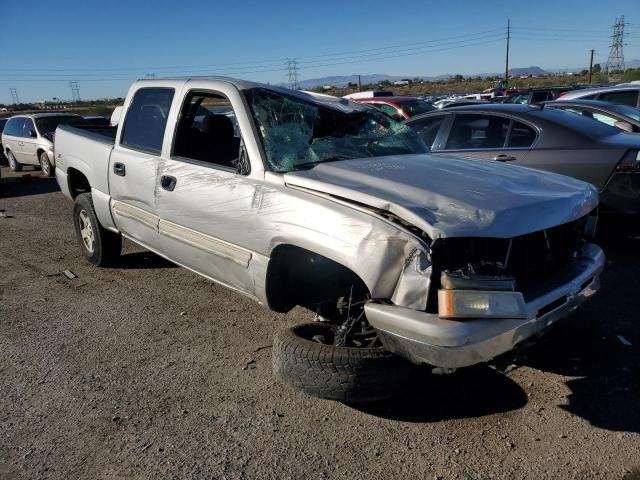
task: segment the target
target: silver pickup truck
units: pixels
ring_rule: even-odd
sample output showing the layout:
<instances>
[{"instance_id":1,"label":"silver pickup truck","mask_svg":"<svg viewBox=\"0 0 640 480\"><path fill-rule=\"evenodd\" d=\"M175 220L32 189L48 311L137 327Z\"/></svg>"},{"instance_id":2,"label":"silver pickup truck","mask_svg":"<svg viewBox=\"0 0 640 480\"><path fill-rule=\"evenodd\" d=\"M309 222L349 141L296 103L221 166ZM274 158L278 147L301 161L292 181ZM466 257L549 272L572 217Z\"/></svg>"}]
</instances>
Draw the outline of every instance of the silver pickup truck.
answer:
<instances>
[{"instance_id":1,"label":"silver pickup truck","mask_svg":"<svg viewBox=\"0 0 640 480\"><path fill-rule=\"evenodd\" d=\"M309 309L314 321L283 330L274 342L273 363L275 377L312 395L352 402L382 398L396 391L411 361L447 371L487 361L537 337L557 320L567 316L598 290L604 255L600 248L588 241L599 196L594 186L566 177L505 164L431 156L425 144L409 129L372 108L342 99L227 78L140 80L132 85L123 107L123 119L117 127L97 130L60 126L55 133L56 176L63 193L75 202L73 217L83 255L96 266L118 261L123 236L166 258L282 313L298 305Z\"/></svg>"}]
</instances>

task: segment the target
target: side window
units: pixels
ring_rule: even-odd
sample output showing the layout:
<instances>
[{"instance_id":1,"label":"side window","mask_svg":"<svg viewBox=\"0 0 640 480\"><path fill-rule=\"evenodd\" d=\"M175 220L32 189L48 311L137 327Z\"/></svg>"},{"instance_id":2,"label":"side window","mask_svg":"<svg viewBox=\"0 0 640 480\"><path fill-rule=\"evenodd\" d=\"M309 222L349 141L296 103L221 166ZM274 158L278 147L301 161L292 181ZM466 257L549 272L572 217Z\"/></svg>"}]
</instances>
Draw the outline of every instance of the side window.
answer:
<instances>
[{"instance_id":1,"label":"side window","mask_svg":"<svg viewBox=\"0 0 640 480\"><path fill-rule=\"evenodd\" d=\"M240 149L240 137L236 119L233 109L229 100L223 95L210 92L195 92L187 95L181 111L181 115L176 130L172 156L181 157L226 167L237 168Z\"/></svg>"},{"instance_id":2,"label":"side window","mask_svg":"<svg viewBox=\"0 0 640 480\"><path fill-rule=\"evenodd\" d=\"M618 120L616 118L606 114L597 112L593 112L592 114L592 118L598 121L606 124L610 126L615 126L615 124Z\"/></svg>"},{"instance_id":3,"label":"side window","mask_svg":"<svg viewBox=\"0 0 640 480\"><path fill-rule=\"evenodd\" d=\"M166 125L174 90L169 88L142 88L136 92L126 115L121 141L121 145L155 154L160 154Z\"/></svg>"},{"instance_id":4,"label":"side window","mask_svg":"<svg viewBox=\"0 0 640 480\"><path fill-rule=\"evenodd\" d=\"M35 137L35 131L36 133L35 127L33 122L30 118L26 118L24 122L22 134L23 137Z\"/></svg>"},{"instance_id":5,"label":"side window","mask_svg":"<svg viewBox=\"0 0 640 480\"><path fill-rule=\"evenodd\" d=\"M439 130L445 118L445 115L435 116L421 119L414 122L409 123L410 127L415 130L429 148L432 148L433 144L435 141Z\"/></svg>"},{"instance_id":6,"label":"side window","mask_svg":"<svg viewBox=\"0 0 640 480\"><path fill-rule=\"evenodd\" d=\"M531 98L531 103L537 103L541 102L546 101L549 99L549 93L546 91L542 91L538 92L533 92Z\"/></svg>"},{"instance_id":7,"label":"side window","mask_svg":"<svg viewBox=\"0 0 640 480\"><path fill-rule=\"evenodd\" d=\"M508 131L510 120L502 117L478 114L459 114L455 117L446 145L445 149L492 149L504 147Z\"/></svg>"},{"instance_id":8,"label":"side window","mask_svg":"<svg viewBox=\"0 0 640 480\"><path fill-rule=\"evenodd\" d=\"M508 146L516 148L529 147L532 145L536 138L536 133L534 129L520 122L514 121L511 131Z\"/></svg>"},{"instance_id":9,"label":"side window","mask_svg":"<svg viewBox=\"0 0 640 480\"><path fill-rule=\"evenodd\" d=\"M25 118L21 117L11 118L7 123L3 132L3 134L18 137L22 136L23 127Z\"/></svg>"},{"instance_id":10,"label":"side window","mask_svg":"<svg viewBox=\"0 0 640 480\"><path fill-rule=\"evenodd\" d=\"M629 90L629 91L608 92L600 94L599 100L608 102L616 104L628 105L634 107L636 107L638 103L638 91Z\"/></svg>"},{"instance_id":11,"label":"side window","mask_svg":"<svg viewBox=\"0 0 640 480\"><path fill-rule=\"evenodd\" d=\"M390 105L382 103L372 103L372 105L383 112L391 117L396 120L403 120L404 118L397 110L396 108Z\"/></svg>"}]
</instances>

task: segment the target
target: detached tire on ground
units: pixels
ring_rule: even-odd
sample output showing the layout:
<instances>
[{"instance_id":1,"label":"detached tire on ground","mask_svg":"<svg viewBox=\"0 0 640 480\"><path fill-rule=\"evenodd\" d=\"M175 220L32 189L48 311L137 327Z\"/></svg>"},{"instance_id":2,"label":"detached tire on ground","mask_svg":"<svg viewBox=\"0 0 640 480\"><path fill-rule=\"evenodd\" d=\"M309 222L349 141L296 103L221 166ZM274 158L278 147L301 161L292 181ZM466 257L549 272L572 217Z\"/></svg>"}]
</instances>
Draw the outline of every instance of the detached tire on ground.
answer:
<instances>
[{"instance_id":1,"label":"detached tire on ground","mask_svg":"<svg viewBox=\"0 0 640 480\"><path fill-rule=\"evenodd\" d=\"M411 365L380 347L338 347L311 340L314 338L331 335L335 326L320 322L315 322L295 326L281 331L275 338L272 358L274 378L311 396L351 403L358 403L385 399L394 395L407 383Z\"/></svg>"},{"instance_id":2,"label":"detached tire on ground","mask_svg":"<svg viewBox=\"0 0 640 480\"><path fill-rule=\"evenodd\" d=\"M83 254L88 261L97 266L106 266L115 262L121 253L122 244L122 240L121 236L102 227L97 218L93 204L91 193L84 193L77 196L73 212L73 216L76 233Z\"/></svg>"}]
</instances>

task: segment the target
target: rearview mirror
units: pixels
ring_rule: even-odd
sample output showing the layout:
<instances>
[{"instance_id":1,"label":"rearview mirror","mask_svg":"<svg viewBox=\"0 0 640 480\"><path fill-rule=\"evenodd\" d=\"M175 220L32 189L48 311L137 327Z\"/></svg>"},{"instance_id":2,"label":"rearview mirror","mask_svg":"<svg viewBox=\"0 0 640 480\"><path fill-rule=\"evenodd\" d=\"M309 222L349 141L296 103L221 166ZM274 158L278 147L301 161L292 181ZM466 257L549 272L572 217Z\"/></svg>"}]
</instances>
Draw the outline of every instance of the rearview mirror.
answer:
<instances>
[{"instance_id":1,"label":"rearview mirror","mask_svg":"<svg viewBox=\"0 0 640 480\"><path fill-rule=\"evenodd\" d=\"M628 122L624 121L616 121L614 125L618 128L624 131L628 132L633 133L634 131L633 125Z\"/></svg>"}]
</instances>

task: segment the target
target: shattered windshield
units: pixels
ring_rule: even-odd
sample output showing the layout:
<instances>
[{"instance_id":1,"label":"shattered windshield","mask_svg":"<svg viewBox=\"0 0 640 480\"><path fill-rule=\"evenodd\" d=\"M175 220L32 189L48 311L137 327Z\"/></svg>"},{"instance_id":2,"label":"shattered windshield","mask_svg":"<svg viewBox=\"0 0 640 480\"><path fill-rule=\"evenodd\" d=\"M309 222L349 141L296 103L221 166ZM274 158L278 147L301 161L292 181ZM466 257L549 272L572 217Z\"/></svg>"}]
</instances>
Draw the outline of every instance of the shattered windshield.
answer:
<instances>
[{"instance_id":1,"label":"shattered windshield","mask_svg":"<svg viewBox=\"0 0 640 480\"><path fill-rule=\"evenodd\" d=\"M269 168L277 172L285 172L312 167L318 163L350 159L404 154L427 153L429 150L422 140L408 127L371 108L350 108L349 104L332 106L329 101L325 106L321 101L315 103L270 90L255 88L246 91L247 99L264 147Z\"/></svg>"}]
</instances>

